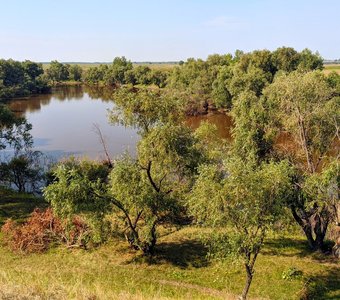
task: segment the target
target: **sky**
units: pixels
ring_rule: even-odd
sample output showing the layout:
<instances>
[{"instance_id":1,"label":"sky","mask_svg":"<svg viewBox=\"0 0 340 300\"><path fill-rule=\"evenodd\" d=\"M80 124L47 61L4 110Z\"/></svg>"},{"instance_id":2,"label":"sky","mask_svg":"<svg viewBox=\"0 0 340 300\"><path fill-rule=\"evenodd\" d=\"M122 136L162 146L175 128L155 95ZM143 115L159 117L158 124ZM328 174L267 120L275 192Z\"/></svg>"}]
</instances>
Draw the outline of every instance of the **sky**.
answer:
<instances>
[{"instance_id":1,"label":"sky","mask_svg":"<svg viewBox=\"0 0 340 300\"><path fill-rule=\"evenodd\" d=\"M0 0L0 58L22 60L28 59L39 62L46 62L56 59L62 62L110 62L117 56L124 56L133 61L174 61L185 60L190 57L205 59L210 54L234 53L237 48L246 52L258 49L274 50L282 46L294 47L298 51L307 48L318 52L326 59L340 59L340 0L138 0L29 0Z\"/></svg>"}]
</instances>

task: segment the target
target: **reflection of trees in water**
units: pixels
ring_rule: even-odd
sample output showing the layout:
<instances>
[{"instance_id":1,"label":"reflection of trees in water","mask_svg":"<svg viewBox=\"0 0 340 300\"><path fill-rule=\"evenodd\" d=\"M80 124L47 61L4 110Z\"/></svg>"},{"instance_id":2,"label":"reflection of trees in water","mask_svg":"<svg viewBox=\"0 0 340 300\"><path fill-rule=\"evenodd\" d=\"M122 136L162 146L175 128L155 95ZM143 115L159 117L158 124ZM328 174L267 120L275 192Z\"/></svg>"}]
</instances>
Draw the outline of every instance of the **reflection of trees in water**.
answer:
<instances>
[{"instance_id":1,"label":"reflection of trees in water","mask_svg":"<svg viewBox=\"0 0 340 300\"><path fill-rule=\"evenodd\" d=\"M18 116L22 116L27 112L31 112L40 111L42 106L47 105L49 104L53 96L52 94L41 94L33 96L32 96L28 98L12 100L9 104L10 109Z\"/></svg>"},{"instance_id":2,"label":"reflection of trees in water","mask_svg":"<svg viewBox=\"0 0 340 300\"><path fill-rule=\"evenodd\" d=\"M69 100L82 100L84 96L84 94L83 87L79 85L77 86L66 86L60 87L53 89L53 97L60 101Z\"/></svg>"},{"instance_id":3,"label":"reflection of trees in water","mask_svg":"<svg viewBox=\"0 0 340 300\"><path fill-rule=\"evenodd\" d=\"M105 102L109 102L113 101L114 97L113 97L115 89L113 87L109 87L91 86L86 86L85 85L84 90L88 95L90 98L91 99L100 99Z\"/></svg>"},{"instance_id":4,"label":"reflection of trees in water","mask_svg":"<svg viewBox=\"0 0 340 300\"><path fill-rule=\"evenodd\" d=\"M201 125L201 122L206 121L215 125L216 125L218 134L220 137L229 140L231 140L231 129L233 125L233 122L231 117L230 116L223 113L212 113L212 114L193 116L188 116L186 119L185 123L191 128L195 130L196 129Z\"/></svg>"},{"instance_id":5,"label":"reflection of trees in water","mask_svg":"<svg viewBox=\"0 0 340 300\"><path fill-rule=\"evenodd\" d=\"M77 100L83 100L86 92L90 99L96 100L100 99L100 100L105 102L109 102L113 101L114 88L102 87L64 86L62 87L58 87L53 89L51 94L41 94L32 96L25 98L17 99L13 100L9 103L11 110L15 112L17 116L23 116L27 112L33 112L40 111L43 105L49 105L52 99L55 99L62 102L64 101Z\"/></svg>"}]
</instances>

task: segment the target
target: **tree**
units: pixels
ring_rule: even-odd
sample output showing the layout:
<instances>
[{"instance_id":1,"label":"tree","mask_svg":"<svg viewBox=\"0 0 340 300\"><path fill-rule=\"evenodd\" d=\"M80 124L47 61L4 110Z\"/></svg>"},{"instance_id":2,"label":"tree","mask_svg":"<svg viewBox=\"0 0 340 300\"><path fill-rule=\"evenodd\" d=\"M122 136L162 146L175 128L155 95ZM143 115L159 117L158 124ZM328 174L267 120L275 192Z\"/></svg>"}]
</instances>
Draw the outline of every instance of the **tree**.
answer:
<instances>
[{"instance_id":1,"label":"tree","mask_svg":"<svg viewBox=\"0 0 340 300\"><path fill-rule=\"evenodd\" d=\"M0 151L8 147L13 147L15 154L21 151L29 148L32 146L33 142L32 136L30 135L30 131L32 127L24 118L17 118L11 110L6 106L0 104Z\"/></svg>"},{"instance_id":2,"label":"tree","mask_svg":"<svg viewBox=\"0 0 340 300\"><path fill-rule=\"evenodd\" d=\"M62 164L57 167L54 173L56 180L44 190L44 195L58 215L63 218L70 218L73 214L80 213L98 221L111 214L117 221L121 232L125 234L126 238L130 245L146 254L153 254L157 238L157 226L175 223L182 217L184 209L183 195L190 185L192 176L196 169L201 155L194 146L195 140L190 129L180 126L169 124L155 127L144 136L138 146L137 159L126 157L116 161L108 179L105 171L101 171L104 167L94 163L90 163L73 161Z\"/></svg>"},{"instance_id":3,"label":"tree","mask_svg":"<svg viewBox=\"0 0 340 300\"><path fill-rule=\"evenodd\" d=\"M70 65L68 69L69 73L69 79L75 81L81 81L83 72L83 69L78 65Z\"/></svg>"},{"instance_id":4,"label":"tree","mask_svg":"<svg viewBox=\"0 0 340 300\"><path fill-rule=\"evenodd\" d=\"M246 271L246 282L240 299L246 299L253 278L255 267L255 263L268 232L279 218L285 193L290 187L290 169L287 162L274 163L274 162L259 164L235 156L229 158L226 163L222 165L216 164L204 165L200 167L198 177L189 198L189 204L190 210L200 224L211 226L217 230L209 237L212 253L218 257L230 255L240 258Z\"/></svg>"},{"instance_id":5,"label":"tree","mask_svg":"<svg viewBox=\"0 0 340 300\"><path fill-rule=\"evenodd\" d=\"M183 114L183 110L181 106L181 99L176 98L158 90L153 90L145 88L136 89L134 88L124 87L115 92L115 106L111 111L109 115L110 122L114 124L120 124L128 127L132 127L138 129L140 134L143 136L150 131L150 129L157 125L166 123L169 121L176 121L180 120Z\"/></svg>"},{"instance_id":6,"label":"tree","mask_svg":"<svg viewBox=\"0 0 340 300\"><path fill-rule=\"evenodd\" d=\"M166 125L153 128L141 141L138 146L138 155L136 160L127 159L117 162L110 175L110 190L115 199L119 202L124 209L120 208L128 228L126 235L128 242L135 248L146 254L153 254L157 239L157 229L159 225L175 224L181 221L184 215L184 196L191 184L192 177L195 172L201 156L195 147L195 140L190 129L181 126Z\"/></svg>"},{"instance_id":7,"label":"tree","mask_svg":"<svg viewBox=\"0 0 340 300\"><path fill-rule=\"evenodd\" d=\"M7 162L0 162L0 182L1 182L11 187L13 184L19 192L36 192L41 185L44 178L44 172L40 162L41 157L41 153L37 151L25 151L18 154L13 157Z\"/></svg>"},{"instance_id":8,"label":"tree","mask_svg":"<svg viewBox=\"0 0 340 300\"><path fill-rule=\"evenodd\" d=\"M18 118L11 112L7 106L0 105L0 150L10 148L13 150L13 154L9 160L9 161L2 160L0 164L0 182L10 187L15 186L19 192L35 191L43 179L43 170L41 166L41 153L36 151L32 151L33 139L30 133L32 126L23 118Z\"/></svg>"},{"instance_id":9,"label":"tree","mask_svg":"<svg viewBox=\"0 0 340 300\"><path fill-rule=\"evenodd\" d=\"M250 158L253 160L258 162L267 161L275 157L274 150L274 144L278 131L278 126L276 119L275 111L265 97L256 95L254 91L245 91L235 98L231 112L234 122L234 126L232 129L233 142L231 146L232 152L246 160Z\"/></svg>"},{"instance_id":10,"label":"tree","mask_svg":"<svg viewBox=\"0 0 340 300\"><path fill-rule=\"evenodd\" d=\"M125 73L133 69L133 65L132 65L131 61L128 61L124 56L122 57L115 57L112 64L107 70L107 72L105 72L104 77L103 79L106 85L115 86L126 83L125 82Z\"/></svg>"},{"instance_id":11,"label":"tree","mask_svg":"<svg viewBox=\"0 0 340 300\"><path fill-rule=\"evenodd\" d=\"M150 80L152 84L154 84L160 88L164 88L166 86L167 82L168 75L169 75L167 71L161 70L159 70L155 69L157 70L152 70L150 76Z\"/></svg>"},{"instance_id":12,"label":"tree","mask_svg":"<svg viewBox=\"0 0 340 300\"><path fill-rule=\"evenodd\" d=\"M98 196L105 193L107 189L106 184L109 172L109 168L104 164L92 161L82 160L78 160L74 158L70 159L60 163L52 169L52 181L47 187L43 189L44 197L51 205L55 214L67 223L67 226L71 224L74 215L81 214L85 219L91 230L91 237L94 242L98 243L103 241L107 236L108 231L105 220L105 215L111 211L111 203L109 198Z\"/></svg>"},{"instance_id":13,"label":"tree","mask_svg":"<svg viewBox=\"0 0 340 300\"><path fill-rule=\"evenodd\" d=\"M220 69L216 78L213 83L212 88L212 95L214 103L217 108L226 108L231 109L232 103L232 96L229 90L228 89L228 84L230 81L233 74L232 72L232 68L228 66L228 67L225 66L221 68Z\"/></svg>"},{"instance_id":14,"label":"tree","mask_svg":"<svg viewBox=\"0 0 340 300\"><path fill-rule=\"evenodd\" d=\"M297 67L299 63L300 58L299 54L294 48L288 47L280 47L282 48L278 48L272 53L273 59L273 63L275 66L277 70L281 70L287 72L291 72L297 69Z\"/></svg>"},{"instance_id":15,"label":"tree","mask_svg":"<svg viewBox=\"0 0 340 300\"><path fill-rule=\"evenodd\" d=\"M319 53L317 51L314 55L312 52L312 51L306 48L300 52L300 61L298 67L300 69L304 71L321 70L323 69L323 60Z\"/></svg>"},{"instance_id":16,"label":"tree","mask_svg":"<svg viewBox=\"0 0 340 300\"><path fill-rule=\"evenodd\" d=\"M98 67L92 67L87 70L85 74L85 78L84 79L85 83L90 84L98 84L104 80L105 73L107 72L108 68L108 66L106 65L101 65Z\"/></svg>"},{"instance_id":17,"label":"tree","mask_svg":"<svg viewBox=\"0 0 340 300\"><path fill-rule=\"evenodd\" d=\"M37 63L27 60L25 60L22 64L25 74L28 75L31 80L34 81L36 78L44 73L44 71L41 63Z\"/></svg>"},{"instance_id":18,"label":"tree","mask_svg":"<svg viewBox=\"0 0 340 300\"><path fill-rule=\"evenodd\" d=\"M339 92L332 88L324 75L315 71L306 73L294 72L288 75L283 75L277 78L274 83L265 90L265 96L277 112L276 117L281 123L281 128L288 133L294 144L288 151L278 148L278 156L289 158L296 168L297 172L295 179L295 189L288 204L296 221L302 227L310 246L314 250L322 250L324 246L324 239L329 223L334 215L329 203L329 195L325 194L322 202L305 191L309 190L310 178L314 178L331 168L332 152L335 143L339 142L339 131L340 101Z\"/></svg>"},{"instance_id":19,"label":"tree","mask_svg":"<svg viewBox=\"0 0 340 300\"><path fill-rule=\"evenodd\" d=\"M55 83L55 82L59 82L68 80L69 78L69 72L67 66L61 63L56 60L52 61L51 60L49 67L46 72L47 75L50 80Z\"/></svg>"},{"instance_id":20,"label":"tree","mask_svg":"<svg viewBox=\"0 0 340 300\"><path fill-rule=\"evenodd\" d=\"M141 65L136 67L133 69L135 80L136 78L136 83L144 85L149 85L151 82L151 69L147 66Z\"/></svg>"}]
</instances>

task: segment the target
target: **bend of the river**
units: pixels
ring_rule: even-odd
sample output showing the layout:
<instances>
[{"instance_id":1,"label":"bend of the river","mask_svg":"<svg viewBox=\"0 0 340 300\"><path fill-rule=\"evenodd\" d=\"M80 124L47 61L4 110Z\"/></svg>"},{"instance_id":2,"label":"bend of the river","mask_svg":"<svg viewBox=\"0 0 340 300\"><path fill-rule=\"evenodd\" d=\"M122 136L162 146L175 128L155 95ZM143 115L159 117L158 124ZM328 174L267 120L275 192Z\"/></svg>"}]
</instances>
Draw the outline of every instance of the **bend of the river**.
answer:
<instances>
[{"instance_id":1,"label":"bend of the river","mask_svg":"<svg viewBox=\"0 0 340 300\"><path fill-rule=\"evenodd\" d=\"M72 155L89 157L95 159L104 159L104 152L99 137L94 128L94 124L98 124L104 137L111 156L115 157L127 151L134 155L137 141L139 140L137 130L118 125L109 124L108 117L108 111L114 107L114 101L111 97L112 91L105 89L91 89L78 86L62 87L54 89L51 94L39 95L32 96L24 99L18 99L10 101L10 108L19 115L24 116L33 127L31 133L34 139L34 149L41 151L46 154L57 159ZM197 128L202 120L207 120L215 124L218 128L219 135L228 139L231 122L230 118L223 114L209 114L209 115L187 118L187 124L193 128Z\"/></svg>"}]
</instances>

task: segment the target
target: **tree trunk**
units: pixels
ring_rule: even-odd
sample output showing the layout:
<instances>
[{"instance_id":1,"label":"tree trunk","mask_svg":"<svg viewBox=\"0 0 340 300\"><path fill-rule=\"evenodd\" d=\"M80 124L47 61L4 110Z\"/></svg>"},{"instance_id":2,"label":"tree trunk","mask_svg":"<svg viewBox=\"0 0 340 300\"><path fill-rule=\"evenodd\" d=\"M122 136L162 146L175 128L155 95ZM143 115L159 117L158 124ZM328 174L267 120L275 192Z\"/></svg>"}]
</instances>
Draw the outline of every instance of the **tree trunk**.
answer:
<instances>
[{"instance_id":1,"label":"tree trunk","mask_svg":"<svg viewBox=\"0 0 340 300\"><path fill-rule=\"evenodd\" d=\"M156 232L156 226L157 222L154 222L150 231L150 234L151 238L149 242L145 242L142 248L141 249L145 255L152 256L153 256L157 239Z\"/></svg>"},{"instance_id":2,"label":"tree trunk","mask_svg":"<svg viewBox=\"0 0 340 300\"><path fill-rule=\"evenodd\" d=\"M303 230L308 242L309 246L312 251L324 251L324 240L327 230L329 222L329 218L326 211L323 211L323 213L316 213L314 216L314 220L310 217L311 213L302 212L304 216L299 216L295 207L290 207L294 218ZM314 239L313 232L314 231L315 238Z\"/></svg>"},{"instance_id":3,"label":"tree trunk","mask_svg":"<svg viewBox=\"0 0 340 300\"><path fill-rule=\"evenodd\" d=\"M297 212L295 207L291 207L291 209L293 216L296 221L300 226L304 232L308 242L310 248L313 249L315 248L315 241L313 237L312 225L309 218L303 218L299 216Z\"/></svg>"},{"instance_id":4,"label":"tree trunk","mask_svg":"<svg viewBox=\"0 0 340 300\"><path fill-rule=\"evenodd\" d=\"M315 245L314 249L318 251L322 251L325 250L324 241L329 221L327 217L328 216L324 216L317 214L314 219L315 224L314 225L315 241Z\"/></svg>"},{"instance_id":5,"label":"tree trunk","mask_svg":"<svg viewBox=\"0 0 340 300\"><path fill-rule=\"evenodd\" d=\"M248 264L245 264L246 272L247 274L246 283L241 296L240 299L242 300L246 300L248 292L249 292L250 287L253 277L253 272L251 268Z\"/></svg>"}]
</instances>

